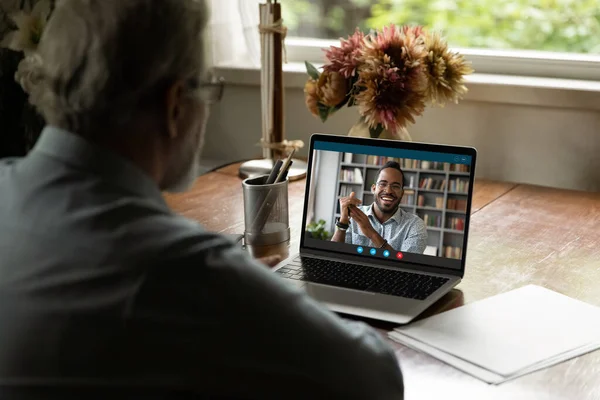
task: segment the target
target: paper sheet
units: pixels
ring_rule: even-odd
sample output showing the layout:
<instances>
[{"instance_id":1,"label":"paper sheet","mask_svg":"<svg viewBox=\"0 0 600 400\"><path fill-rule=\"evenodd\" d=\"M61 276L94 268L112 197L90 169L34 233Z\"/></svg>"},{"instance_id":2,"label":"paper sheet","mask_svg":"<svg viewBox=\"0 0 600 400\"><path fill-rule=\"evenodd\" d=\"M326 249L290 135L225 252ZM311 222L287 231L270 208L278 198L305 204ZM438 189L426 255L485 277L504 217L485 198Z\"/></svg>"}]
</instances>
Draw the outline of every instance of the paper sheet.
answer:
<instances>
[{"instance_id":1,"label":"paper sheet","mask_svg":"<svg viewBox=\"0 0 600 400\"><path fill-rule=\"evenodd\" d=\"M464 306L417 322L411 325L397 328L389 334L390 338L417 350L427 353L489 383L500 383L572 358L600 348L600 308L570 298L537 286L531 285Z\"/></svg>"},{"instance_id":2,"label":"paper sheet","mask_svg":"<svg viewBox=\"0 0 600 400\"><path fill-rule=\"evenodd\" d=\"M435 358L464 372L488 383L495 384L499 384L560 363L598 349L600 349L600 343L594 343L588 346L581 347L574 350L549 359L542 363L535 364L530 367L517 372L509 376L503 376L477 366L473 364L415 340L393 331L388 334L391 339L415 350L423 352L430 355Z\"/></svg>"}]
</instances>

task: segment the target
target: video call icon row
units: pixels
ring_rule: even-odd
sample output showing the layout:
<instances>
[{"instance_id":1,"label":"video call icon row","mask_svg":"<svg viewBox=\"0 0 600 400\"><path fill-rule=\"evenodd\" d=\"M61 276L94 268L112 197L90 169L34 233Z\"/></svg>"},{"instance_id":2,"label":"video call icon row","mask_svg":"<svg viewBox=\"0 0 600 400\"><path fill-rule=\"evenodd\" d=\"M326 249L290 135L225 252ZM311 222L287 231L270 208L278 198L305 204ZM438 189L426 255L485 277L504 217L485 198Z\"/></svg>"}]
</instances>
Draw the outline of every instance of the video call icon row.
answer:
<instances>
[{"instance_id":1,"label":"video call icon row","mask_svg":"<svg viewBox=\"0 0 600 400\"><path fill-rule=\"evenodd\" d=\"M369 252L371 256L376 256L377 254L377 250L379 249L371 248ZM387 258L391 255L390 251L386 249L387 250L383 250L382 255ZM362 246L358 246L356 250L359 254L363 254L365 250ZM401 252L397 252L396 254L396 258L398 259L402 259L403 257L403 253Z\"/></svg>"}]
</instances>

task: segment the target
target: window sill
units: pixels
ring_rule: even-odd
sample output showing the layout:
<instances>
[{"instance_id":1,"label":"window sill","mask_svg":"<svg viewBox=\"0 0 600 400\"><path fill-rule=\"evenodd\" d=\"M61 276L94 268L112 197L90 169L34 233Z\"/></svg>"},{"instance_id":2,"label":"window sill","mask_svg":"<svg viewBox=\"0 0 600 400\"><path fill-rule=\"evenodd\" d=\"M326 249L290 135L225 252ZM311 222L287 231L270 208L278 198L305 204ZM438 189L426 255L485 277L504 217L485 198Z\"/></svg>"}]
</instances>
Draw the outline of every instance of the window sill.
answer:
<instances>
[{"instance_id":1,"label":"window sill","mask_svg":"<svg viewBox=\"0 0 600 400\"><path fill-rule=\"evenodd\" d=\"M464 101L500 103L545 107L591 110L600 111L600 81L548 78L508 75L480 74L476 73L465 78L470 92L465 97ZM246 86L260 86L260 69L253 67L246 67L238 65L220 65L215 68L217 74L224 77L227 84ZM286 88L297 89L302 89L307 79L304 64L300 63L289 63L284 66L284 80Z\"/></svg>"}]
</instances>

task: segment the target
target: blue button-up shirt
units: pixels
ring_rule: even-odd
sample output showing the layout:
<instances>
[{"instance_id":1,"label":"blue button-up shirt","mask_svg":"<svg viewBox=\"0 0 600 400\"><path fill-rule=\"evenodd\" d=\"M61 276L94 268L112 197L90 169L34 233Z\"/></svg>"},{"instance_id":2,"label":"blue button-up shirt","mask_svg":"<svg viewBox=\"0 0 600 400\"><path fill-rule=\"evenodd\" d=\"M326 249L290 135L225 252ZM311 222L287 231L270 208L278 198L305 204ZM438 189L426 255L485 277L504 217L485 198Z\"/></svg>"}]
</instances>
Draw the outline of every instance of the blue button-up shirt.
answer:
<instances>
[{"instance_id":1,"label":"blue button-up shirt","mask_svg":"<svg viewBox=\"0 0 600 400\"><path fill-rule=\"evenodd\" d=\"M371 224L381 237L385 239L391 247L398 251L417 253L421 254L426 250L428 236L426 226L422 219L416 215L405 211L399 207L396 213L388 220L382 224L375 215L373 211L374 203L369 206L363 206L359 207L368 217ZM346 232L345 241L346 243L368 247L375 247L369 238L362 233L356 221L351 218L349 228Z\"/></svg>"},{"instance_id":2,"label":"blue button-up shirt","mask_svg":"<svg viewBox=\"0 0 600 400\"><path fill-rule=\"evenodd\" d=\"M46 128L32 152L24 159L0 160L0 385L22 383L48 392L53 385L64 387L149 387L257 398L355 398L402 399L402 379L395 355L378 333L361 323L346 323L307 296L303 291L289 286L228 239L203 229L200 225L169 210L156 183L134 164L73 134L54 128Z\"/></svg>"}]
</instances>

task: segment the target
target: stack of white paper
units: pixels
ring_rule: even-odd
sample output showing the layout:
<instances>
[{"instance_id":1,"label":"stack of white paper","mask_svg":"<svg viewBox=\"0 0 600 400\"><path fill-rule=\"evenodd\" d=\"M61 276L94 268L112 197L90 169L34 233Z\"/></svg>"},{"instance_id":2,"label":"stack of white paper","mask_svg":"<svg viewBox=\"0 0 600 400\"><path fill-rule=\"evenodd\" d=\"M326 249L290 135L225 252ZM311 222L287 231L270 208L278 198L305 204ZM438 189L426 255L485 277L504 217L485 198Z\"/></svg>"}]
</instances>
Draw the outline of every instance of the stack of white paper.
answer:
<instances>
[{"instance_id":1,"label":"stack of white paper","mask_svg":"<svg viewBox=\"0 0 600 400\"><path fill-rule=\"evenodd\" d=\"M530 285L509 292L463 306L391 331L388 336L397 342L426 353L461 370L487 382L498 384L600 348L600 308L582 302L538 286Z\"/></svg>"}]
</instances>

